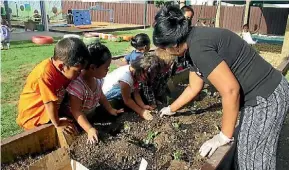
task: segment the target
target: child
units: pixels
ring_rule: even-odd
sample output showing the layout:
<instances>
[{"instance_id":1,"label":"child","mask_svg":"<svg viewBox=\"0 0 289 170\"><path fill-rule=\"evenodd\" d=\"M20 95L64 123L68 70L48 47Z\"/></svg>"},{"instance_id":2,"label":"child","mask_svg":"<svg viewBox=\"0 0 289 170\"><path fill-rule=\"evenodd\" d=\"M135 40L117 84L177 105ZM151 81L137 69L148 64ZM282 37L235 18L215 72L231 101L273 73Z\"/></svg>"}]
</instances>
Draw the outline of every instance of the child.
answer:
<instances>
[{"instance_id":1,"label":"child","mask_svg":"<svg viewBox=\"0 0 289 170\"><path fill-rule=\"evenodd\" d=\"M89 123L95 120L97 115L101 115L97 117L105 117L107 112L114 116L124 111L122 109L120 110L113 109L108 101L104 95L102 91L103 78L104 78L109 70L109 68L111 61L111 53L107 47L99 43L95 43L88 46L89 51L91 56L88 66L83 70L78 78L72 81L69 85L67 89L69 96L69 103L65 104L65 108L64 112L67 114L73 115L77 122L88 134L88 140L90 143L94 143L98 141L97 134L97 130Z\"/></svg>"},{"instance_id":2,"label":"child","mask_svg":"<svg viewBox=\"0 0 289 170\"><path fill-rule=\"evenodd\" d=\"M10 35L12 30L6 25L8 25L6 21L7 20L2 19L1 22L1 50L4 49L9 49L10 47Z\"/></svg>"},{"instance_id":3,"label":"child","mask_svg":"<svg viewBox=\"0 0 289 170\"><path fill-rule=\"evenodd\" d=\"M66 87L69 85L70 81L78 77L82 69L86 64L90 54L85 45L80 39L74 38L67 38L59 41L54 48L54 56L43 61L34 68L27 78L26 83L19 99L17 123L26 130L45 124L51 121L56 128L62 128L66 133L74 133L74 127L70 119L63 118L59 118L58 111L59 108L64 96Z\"/></svg>"},{"instance_id":4,"label":"child","mask_svg":"<svg viewBox=\"0 0 289 170\"><path fill-rule=\"evenodd\" d=\"M251 34L249 30L249 26L250 25L246 24L244 26L243 24L243 29L242 36L243 40L244 40L249 44L253 45L257 43L257 42L253 40Z\"/></svg>"},{"instance_id":5,"label":"child","mask_svg":"<svg viewBox=\"0 0 289 170\"><path fill-rule=\"evenodd\" d=\"M159 58L158 63L157 65L151 68L151 70L148 75L148 81L145 81L147 82L141 84L142 93L147 102L151 105L154 106L158 104L163 104L161 103L166 102L166 93L168 92L168 88L167 83L169 78L173 75L177 68L176 69L177 63L176 61L177 57L172 55L171 55L165 50L158 48L155 52L156 56Z\"/></svg>"},{"instance_id":6,"label":"child","mask_svg":"<svg viewBox=\"0 0 289 170\"><path fill-rule=\"evenodd\" d=\"M148 105L145 105L140 95L138 90L139 82L143 82L147 80L147 73L149 72L151 65L155 65L158 61L156 56L144 54L144 56L139 57L135 60L129 65L122 66L112 72L108 74L104 81L103 91L108 100L123 100L124 104L130 108L146 120L152 120L153 118L150 113L154 108ZM132 99L131 95L133 92L134 100Z\"/></svg>"},{"instance_id":7,"label":"child","mask_svg":"<svg viewBox=\"0 0 289 170\"><path fill-rule=\"evenodd\" d=\"M149 51L150 49L150 39L148 35L143 33L139 33L141 34L137 34L131 41L131 45L135 48L129 55L125 56L126 63L128 64L139 57L140 56L142 56L142 54Z\"/></svg>"}]
</instances>

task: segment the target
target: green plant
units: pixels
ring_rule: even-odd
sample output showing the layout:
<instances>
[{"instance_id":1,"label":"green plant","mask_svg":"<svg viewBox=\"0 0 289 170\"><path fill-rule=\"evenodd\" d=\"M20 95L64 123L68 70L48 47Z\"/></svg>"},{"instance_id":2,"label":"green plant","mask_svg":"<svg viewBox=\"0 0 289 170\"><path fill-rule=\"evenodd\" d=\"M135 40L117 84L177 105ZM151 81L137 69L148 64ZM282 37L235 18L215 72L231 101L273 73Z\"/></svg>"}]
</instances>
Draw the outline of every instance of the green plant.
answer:
<instances>
[{"instance_id":1,"label":"green plant","mask_svg":"<svg viewBox=\"0 0 289 170\"><path fill-rule=\"evenodd\" d=\"M172 123L172 125L175 129L179 130L180 126L180 123L179 122L176 122Z\"/></svg>"},{"instance_id":2,"label":"green plant","mask_svg":"<svg viewBox=\"0 0 289 170\"><path fill-rule=\"evenodd\" d=\"M149 131L147 137L144 141L144 144L147 145L153 141L156 136L160 134L160 132L155 132Z\"/></svg>"},{"instance_id":3,"label":"green plant","mask_svg":"<svg viewBox=\"0 0 289 170\"><path fill-rule=\"evenodd\" d=\"M177 161L181 160L182 152L178 150L173 153L173 159L175 160L179 160Z\"/></svg>"},{"instance_id":4,"label":"green plant","mask_svg":"<svg viewBox=\"0 0 289 170\"><path fill-rule=\"evenodd\" d=\"M129 131L130 129L130 127L128 123L126 121L124 124L124 129L125 131Z\"/></svg>"},{"instance_id":5,"label":"green plant","mask_svg":"<svg viewBox=\"0 0 289 170\"><path fill-rule=\"evenodd\" d=\"M170 0L155 0L154 3L157 8L159 8L164 5L164 6L173 5L174 3L174 1ZM179 5L179 3L181 2L177 1Z\"/></svg>"}]
</instances>

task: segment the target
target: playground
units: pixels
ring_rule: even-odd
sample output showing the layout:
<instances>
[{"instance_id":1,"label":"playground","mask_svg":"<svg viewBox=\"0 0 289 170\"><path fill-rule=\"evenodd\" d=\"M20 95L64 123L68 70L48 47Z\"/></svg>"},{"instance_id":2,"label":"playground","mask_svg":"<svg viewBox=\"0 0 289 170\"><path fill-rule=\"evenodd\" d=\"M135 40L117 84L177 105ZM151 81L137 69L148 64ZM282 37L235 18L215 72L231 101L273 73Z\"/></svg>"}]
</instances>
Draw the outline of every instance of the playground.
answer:
<instances>
[{"instance_id":1,"label":"playground","mask_svg":"<svg viewBox=\"0 0 289 170\"><path fill-rule=\"evenodd\" d=\"M211 161L220 163L226 154L229 146L222 148L215 153L211 159L201 157L198 151L201 145L220 131L222 111L221 99L218 93L211 87L207 85L197 98L196 102L186 105L176 116L162 119L155 113L153 121L149 122L144 121L132 112L125 113L113 123L101 122L95 125L99 132L99 145L87 145L86 140L87 136L84 132L78 136L68 136L57 130L50 124L25 132L16 124L15 120L17 116L17 107L19 96L28 75L39 62L53 55L53 48L58 41L68 34L78 35L87 44L96 40L107 46L111 51L113 59L109 72L119 67L123 61L123 57L134 49L130 44L130 38L139 33L147 33L152 41L153 27L144 29L144 24L127 24L115 23L110 9L94 6L70 12L76 16L75 12L85 13L89 10L100 10L110 13L107 22L87 20L85 18L78 21L74 19L67 21L67 14L60 16L61 11L49 6L51 19L46 31L41 29L46 24L37 23L39 30L27 30L23 17L14 17L10 24L17 30L12 33L11 45L10 49L1 51L2 64L1 85L2 90L1 101L1 133L2 161L1 165L3 170L18 169L50 169L75 170L82 166L86 169L138 169L143 158L148 162L147 169L203 169ZM282 71L287 69L288 59L281 55L284 36L252 35L253 39L259 43L252 45L262 57L276 68ZM281 133L280 145L278 149L277 162L278 169L285 170L288 165L288 139L289 115L285 121L285 127ZM167 99L171 102L178 97L188 84L188 70L184 70L167 82L173 93ZM36 44L31 41L33 36L42 36L53 37L53 43L41 45ZM29 19L32 6L23 5L23 10ZM93 11L87 18L93 17ZM289 81L289 72L285 76ZM152 43L151 50L155 49ZM158 111L163 107L159 106ZM211 167L207 169L215 169Z\"/></svg>"}]
</instances>

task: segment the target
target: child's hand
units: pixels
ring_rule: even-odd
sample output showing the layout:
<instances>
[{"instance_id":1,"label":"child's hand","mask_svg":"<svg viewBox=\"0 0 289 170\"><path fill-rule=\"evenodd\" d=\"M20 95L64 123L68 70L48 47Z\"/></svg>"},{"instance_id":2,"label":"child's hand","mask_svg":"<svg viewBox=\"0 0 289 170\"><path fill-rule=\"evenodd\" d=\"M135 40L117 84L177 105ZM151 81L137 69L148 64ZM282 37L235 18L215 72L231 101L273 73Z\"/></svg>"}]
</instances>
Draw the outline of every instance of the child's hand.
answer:
<instances>
[{"instance_id":1,"label":"child's hand","mask_svg":"<svg viewBox=\"0 0 289 170\"><path fill-rule=\"evenodd\" d=\"M59 128L63 129L64 133L72 135L73 133L74 135L78 133L76 128L75 125L74 125L72 120L67 118L60 118L59 121L59 125L55 128Z\"/></svg>"},{"instance_id":2,"label":"child's hand","mask_svg":"<svg viewBox=\"0 0 289 170\"><path fill-rule=\"evenodd\" d=\"M143 109L150 110L154 110L154 108L152 106L148 105L144 105Z\"/></svg>"},{"instance_id":3,"label":"child's hand","mask_svg":"<svg viewBox=\"0 0 289 170\"><path fill-rule=\"evenodd\" d=\"M89 129L87 133L88 133L88 138L87 143L91 144L98 143L98 138L97 134L98 136L98 131L94 128L93 127Z\"/></svg>"},{"instance_id":4,"label":"child's hand","mask_svg":"<svg viewBox=\"0 0 289 170\"><path fill-rule=\"evenodd\" d=\"M124 112L124 109L118 109L120 110L115 109L112 109L108 112L112 115L117 116L119 114Z\"/></svg>"},{"instance_id":5,"label":"child's hand","mask_svg":"<svg viewBox=\"0 0 289 170\"><path fill-rule=\"evenodd\" d=\"M145 110L139 115L146 120L153 120L153 115L152 117L151 111L147 110Z\"/></svg>"}]
</instances>

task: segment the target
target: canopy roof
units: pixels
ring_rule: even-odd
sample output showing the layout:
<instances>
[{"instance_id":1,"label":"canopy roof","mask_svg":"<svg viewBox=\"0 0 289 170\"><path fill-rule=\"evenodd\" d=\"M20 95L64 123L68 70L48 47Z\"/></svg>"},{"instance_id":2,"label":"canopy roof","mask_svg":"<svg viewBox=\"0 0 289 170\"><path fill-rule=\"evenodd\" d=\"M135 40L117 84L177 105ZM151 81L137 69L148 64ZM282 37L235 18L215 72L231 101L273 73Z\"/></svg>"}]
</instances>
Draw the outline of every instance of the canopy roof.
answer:
<instances>
[{"instance_id":1,"label":"canopy roof","mask_svg":"<svg viewBox=\"0 0 289 170\"><path fill-rule=\"evenodd\" d=\"M252 0L251 2L251 6L260 6L260 7L267 4L289 4L289 1L288 0L284 1L286 0L280 1L273 1L267 0L263 1L259 0ZM244 5L246 4L246 0L239 1L241 0L233 1L226 0L222 1L224 2L237 5Z\"/></svg>"}]
</instances>

